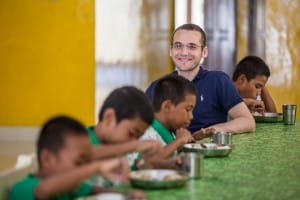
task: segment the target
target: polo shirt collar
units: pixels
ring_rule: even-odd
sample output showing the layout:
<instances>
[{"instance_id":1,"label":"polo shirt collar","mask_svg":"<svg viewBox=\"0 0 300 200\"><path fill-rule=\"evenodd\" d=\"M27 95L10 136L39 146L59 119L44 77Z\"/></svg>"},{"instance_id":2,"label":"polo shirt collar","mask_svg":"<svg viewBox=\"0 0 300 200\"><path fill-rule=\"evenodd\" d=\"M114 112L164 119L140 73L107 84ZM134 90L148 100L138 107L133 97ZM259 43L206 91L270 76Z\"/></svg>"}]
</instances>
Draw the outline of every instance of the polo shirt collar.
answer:
<instances>
[{"instance_id":1,"label":"polo shirt collar","mask_svg":"<svg viewBox=\"0 0 300 200\"><path fill-rule=\"evenodd\" d=\"M202 78L200 77L204 77L202 76L208 72L209 71L202 66L200 66L200 68L198 72L193 80L193 81ZM173 73L178 75L178 71L176 70L174 71L173 72Z\"/></svg>"}]
</instances>

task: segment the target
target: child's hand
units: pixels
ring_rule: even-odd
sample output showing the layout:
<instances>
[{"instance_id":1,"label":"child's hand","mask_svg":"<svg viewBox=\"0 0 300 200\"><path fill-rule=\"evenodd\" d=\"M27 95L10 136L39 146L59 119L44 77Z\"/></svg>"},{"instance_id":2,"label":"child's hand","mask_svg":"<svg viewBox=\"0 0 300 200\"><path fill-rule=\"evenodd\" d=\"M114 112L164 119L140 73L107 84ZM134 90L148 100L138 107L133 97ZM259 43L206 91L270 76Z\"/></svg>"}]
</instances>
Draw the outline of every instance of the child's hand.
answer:
<instances>
[{"instance_id":1,"label":"child's hand","mask_svg":"<svg viewBox=\"0 0 300 200\"><path fill-rule=\"evenodd\" d=\"M208 137L212 136L214 132L215 132L217 131L213 128L203 128L198 131L194 132L193 136L195 140L201 140L207 137Z\"/></svg>"},{"instance_id":2,"label":"child's hand","mask_svg":"<svg viewBox=\"0 0 300 200\"><path fill-rule=\"evenodd\" d=\"M129 191L127 194L128 199L127 197L127 199L134 200L145 200L147 199L146 195L143 191L137 190L131 190L133 191Z\"/></svg>"},{"instance_id":3,"label":"child's hand","mask_svg":"<svg viewBox=\"0 0 300 200\"><path fill-rule=\"evenodd\" d=\"M137 144L136 151L147 155L153 155L160 151L163 147L161 142L154 140L141 140L137 141Z\"/></svg>"},{"instance_id":4,"label":"child's hand","mask_svg":"<svg viewBox=\"0 0 300 200\"><path fill-rule=\"evenodd\" d=\"M253 104L251 110L261 113L264 113L265 109L265 106L263 101L259 100L253 100Z\"/></svg>"},{"instance_id":5,"label":"child's hand","mask_svg":"<svg viewBox=\"0 0 300 200\"><path fill-rule=\"evenodd\" d=\"M258 112L262 114L263 114L265 110L265 106L263 101L254 99L246 98L243 99L246 104L251 111Z\"/></svg>"},{"instance_id":6,"label":"child's hand","mask_svg":"<svg viewBox=\"0 0 300 200\"><path fill-rule=\"evenodd\" d=\"M176 132L176 140L181 140L183 144L189 143L194 141L194 138L190 132L185 128L179 128L181 129L177 129Z\"/></svg>"},{"instance_id":7,"label":"child's hand","mask_svg":"<svg viewBox=\"0 0 300 200\"><path fill-rule=\"evenodd\" d=\"M127 182L128 180L128 175L130 171L128 164L126 160L127 159L115 158L113 159L109 159L98 161L97 162L98 167L101 175L106 178L114 181Z\"/></svg>"}]
</instances>

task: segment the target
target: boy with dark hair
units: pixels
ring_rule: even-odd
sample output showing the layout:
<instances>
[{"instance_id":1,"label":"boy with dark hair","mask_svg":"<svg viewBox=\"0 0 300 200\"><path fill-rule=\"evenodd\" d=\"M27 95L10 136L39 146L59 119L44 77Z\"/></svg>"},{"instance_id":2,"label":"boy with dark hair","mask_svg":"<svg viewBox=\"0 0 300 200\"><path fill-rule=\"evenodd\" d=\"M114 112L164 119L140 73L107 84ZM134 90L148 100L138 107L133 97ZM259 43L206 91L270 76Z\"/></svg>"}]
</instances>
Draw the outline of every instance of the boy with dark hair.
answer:
<instances>
[{"instance_id":1,"label":"boy with dark hair","mask_svg":"<svg viewBox=\"0 0 300 200\"><path fill-rule=\"evenodd\" d=\"M138 152L150 154L154 154L161 149L161 145L159 142L151 140L143 141L137 139L140 137L153 121L154 116L152 107L144 92L137 88L132 86L124 86L113 90L105 100L99 112L99 120L96 126L88 128L89 135L91 140L94 145L93 152L93 159L105 158L114 156L118 156L133 152ZM134 160L130 160L128 164L133 165Z\"/></svg>"},{"instance_id":2,"label":"boy with dark hair","mask_svg":"<svg viewBox=\"0 0 300 200\"><path fill-rule=\"evenodd\" d=\"M237 65L234 71L232 79L237 89L241 95L244 101L248 107L251 111L264 112L264 111L271 112L276 112L276 107L272 98L265 86L270 76L270 72L269 68L265 62L260 58L256 56L251 56L251 55L243 58Z\"/></svg>"},{"instance_id":3,"label":"boy with dark hair","mask_svg":"<svg viewBox=\"0 0 300 200\"><path fill-rule=\"evenodd\" d=\"M164 148L159 154L152 159L158 160L157 158L165 159L169 157L179 148L183 145L194 140L193 136L186 128L190 123L193 118L193 109L196 103L196 89L193 83L181 76L172 74L163 77L159 79L153 90L152 97L152 106L153 104L155 118L151 126L147 130L142 137L142 139L151 139L159 141L163 144ZM174 130L176 130L176 138L173 132Z\"/></svg>"},{"instance_id":4,"label":"boy with dark hair","mask_svg":"<svg viewBox=\"0 0 300 200\"><path fill-rule=\"evenodd\" d=\"M127 172L119 159L112 159L103 161L91 162L92 157L92 147L85 127L79 122L67 116L58 116L47 121L41 130L38 138L37 145L38 170L36 174L30 174L14 186L11 191L10 196L10 200L21 199L31 200L36 199L74 199L78 197L85 196L95 193L107 191L111 191L111 190L93 186L83 183L84 180L93 175L100 174L108 178L112 178L121 180L127 177L125 175ZM120 170L120 174L112 171L117 169Z\"/></svg>"}]
</instances>

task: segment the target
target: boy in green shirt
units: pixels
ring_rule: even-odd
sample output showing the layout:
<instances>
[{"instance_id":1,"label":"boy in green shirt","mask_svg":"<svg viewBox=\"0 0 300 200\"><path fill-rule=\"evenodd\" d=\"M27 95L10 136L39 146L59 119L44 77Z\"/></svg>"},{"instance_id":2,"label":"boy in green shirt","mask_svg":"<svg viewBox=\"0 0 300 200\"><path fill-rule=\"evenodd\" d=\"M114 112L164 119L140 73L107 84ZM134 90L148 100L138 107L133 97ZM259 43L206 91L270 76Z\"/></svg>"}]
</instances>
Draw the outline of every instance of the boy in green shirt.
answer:
<instances>
[{"instance_id":1,"label":"boy in green shirt","mask_svg":"<svg viewBox=\"0 0 300 200\"><path fill-rule=\"evenodd\" d=\"M103 161L91 162L92 158L92 147L85 127L77 121L69 117L63 116L59 116L49 120L42 128L37 143L38 170L36 174L30 174L22 180L14 185L10 193L10 199L15 200L24 199L28 200L41 199L48 199L67 200L89 195L94 193L111 191L112 190L99 187L95 187L82 182L86 179L95 174L100 174L107 178L119 180L125 180L128 169L119 159L112 159Z\"/></svg>"},{"instance_id":2,"label":"boy in green shirt","mask_svg":"<svg viewBox=\"0 0 300 200\"><path fill-rule=\"evenodd\" d=\"M138 152L145 154L151 155L156 153L162 149L162 145L157 141L151 140L140 141L138 139L151 124L154 118L152 106L143 91L133 86L124 86L113 90L105 100L99 112L98 121L95 127L89 127L88 130L90 138L94 146L93 149L93 158L95 159L106 158L116 156L126 155L127 153ZM134 160L129 155L129 166L133 165Z\"/></svg>"},{"instance_id":3,"label":"boy in green shirt","mask_svg":"<svg viewBox=\"0 0 300 200\"><path fill-rule=\"evenodd\" d=\"M142 140L149 139L159 141L164 146L163 151L156 155L143 160L145 166L151 166L156 167L162 165L156 161L169 158L180 148L185 144L193 141L194 139L191 133L186 128L190 123L193 118L193 109L196 103L196 89L193 83L181 76L172 74L163 77L157 81L152 93L152 104L154 111L155 119L151 126L147 130L141 138ZM176 130L176 137L175 133Z\"/></svg>"}]
</instances>

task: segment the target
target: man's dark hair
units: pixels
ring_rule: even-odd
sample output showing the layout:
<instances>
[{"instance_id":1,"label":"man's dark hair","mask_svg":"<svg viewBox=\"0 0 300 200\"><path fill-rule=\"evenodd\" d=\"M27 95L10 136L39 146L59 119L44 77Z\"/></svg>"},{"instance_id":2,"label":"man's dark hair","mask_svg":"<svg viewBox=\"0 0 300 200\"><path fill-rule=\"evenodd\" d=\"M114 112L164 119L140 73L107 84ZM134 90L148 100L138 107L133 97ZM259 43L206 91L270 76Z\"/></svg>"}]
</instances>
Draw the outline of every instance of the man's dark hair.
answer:
<instances>
[{"instance_id":1,"label":"man's dark hair","mask_svg":"<svg viewBox=\"0 0 300 200\"><path fill-rule=\"evenodd\" d=\"M270 75L270 71L268 65L259 57L250 55L245 57L237 64L237 65L233 73L232 80L235 81L236 81L241 74L245 74L246 77L248 81L258 76L265 75L263 76L269 77Z\"/></svg>"},{"instance_id":2,"label":"man's dark hair","mask_svg":"<svg viewBox=\"0 0 300 200\"><path fill-rule=\"evenodd\" d=\"M104 113L106 109L110 108L114 109L116 115L117 123L125 119L132 119L139 116L142 120L148 124L152 124L154 116L153 110L150 102L147 98L145 93L139 89L133 86L123 86L112 91L109 95L105 100L100 110L98 118L100 122L103 117Z\"/></svg>"},{"instance_id":3,"label":"man's dark hair","mask_svg":"<svg viewBox=\"0 0 300 200\"><path fill-rule=\"evenodd\" d=\"M60 151L64 146L65 142L65 138L70 135L76 135L80 136L83 135L88 136L87 130L85 126L81 123L73 118L66 116L57 116L48 120L43 126L40 131L37 143L37 154L39 165L41 165L40 156L41 152L43 149L47 149L54 153L56 153Z\"/></svg>"},{"instance_id":4,"label":"man's dark hair","mask_svg":"<svg viewBox=\"0 0 300 200\"><path fill-rule=\"evenodd\" d=\"M196 31L200 32L202 40L200 41L199 41L202 46L202 48L206 46L206 34L204 30L199 26L198 25L189 23L190 24L184 24L176 28L171 37L171 45L173 45L173 41L175 33L179 30L181 30Z\"/></svg>"},{"instance_id":5,"label":"man's dark hair","mask_svg":"<svg viewBox=\"0 0 300 200\"><path fill-rule=\"evenodd\" d=\"M176 105L185 100L187 94L197 95L196 94L196 89L193 83L187 79L179 75L174 74L170 74L163 77L158 80L153 90L152 95L152 104L155 112L159 111L161 108L162 103L167 100L169 100L175 105Z\"/></svg>"}]
</instances>

